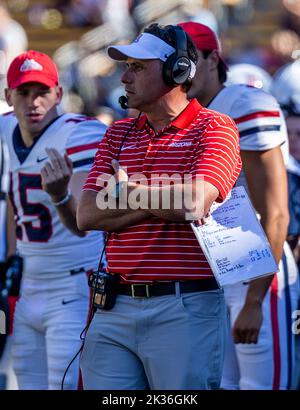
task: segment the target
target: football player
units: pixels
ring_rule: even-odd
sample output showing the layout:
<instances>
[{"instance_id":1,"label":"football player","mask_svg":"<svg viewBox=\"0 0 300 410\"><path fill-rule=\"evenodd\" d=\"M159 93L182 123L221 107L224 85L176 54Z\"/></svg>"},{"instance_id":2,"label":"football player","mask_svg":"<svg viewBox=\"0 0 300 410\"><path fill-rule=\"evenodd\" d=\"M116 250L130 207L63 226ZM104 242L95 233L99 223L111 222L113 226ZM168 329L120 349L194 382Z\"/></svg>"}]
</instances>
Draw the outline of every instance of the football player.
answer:
<instances>
[{"instance_id":1,"label":"football player","mask_svg":"<svg viewBox=\"0 0 300 410\"><path fill-rule=\"evenodd\" d=\"M239 129L241 153L243 164L243 170L237 183L245 186L260 217L261 223L268 237L275 257L280 266L277 274L245 283L241 283L225 287L225 296L231 323L231 333L228 339L223 376L222 387L226 389L287 389L291 388L294 363L294 336L292 332L292 311L297 308L298 289L297 270L290 248L285 241L289 219L288 210L287 179L284 159L288 157L287 131L283 115L275 99L270 95L257 88L241 85L233 85L226 87L227 67L220 53L219 44L214 32L204 25L193 22L179 24L190 35L198 50L198 62L196 74L191 91L191 96L197 97L201 104L211 109L227 114L234 119Z\"/></svg>"},{"instance_id":2,"label":"football player","mask_svg":"<svg viewBox=\"0 0 300 410\"><path fill-rule=\"evenodd\" d=\"M15 110L0 117L0 131L7 143L10 157L11 182L10 187L10 202L13 209L16 226L17 250L24 260L23 277L21 287L21 296L16 306L14 321L13 362L20 389L60 389L65 369L81 345L80 334L86 323L89 304L89 293L86 272L97 267L99 251L103 246L103 234L98 232L87 233L79 231L76 224L76 208L80 195L81 189L93 160L96 149L105 131L105 126L100 122L82 115L74 114L60 114L58 108L63 94L56 65L46 54L31 50L16 57L9 67L7 77L6 102ZM64 385L64 389L77 389L79 373L79 366L77 360L67 373Z\"/></svg>"}]
</instances>

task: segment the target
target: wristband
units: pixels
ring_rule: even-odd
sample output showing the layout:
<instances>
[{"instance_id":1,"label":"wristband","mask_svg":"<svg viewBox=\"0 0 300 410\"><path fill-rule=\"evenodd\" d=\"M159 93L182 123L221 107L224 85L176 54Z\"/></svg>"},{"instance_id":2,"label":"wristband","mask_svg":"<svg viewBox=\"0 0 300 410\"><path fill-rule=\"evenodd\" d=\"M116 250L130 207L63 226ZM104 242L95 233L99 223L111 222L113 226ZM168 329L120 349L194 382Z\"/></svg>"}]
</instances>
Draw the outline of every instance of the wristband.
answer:
<instances>
[{"instance_id":1,"label":"wristband","mask_svg":"<svg viewBox=\"0 0 300 410\"><path fill-rule=\"evenodd\" d=\"M52 204L57 207L65 204L69 201L72 195L71 191L69 189L67 193L65 196L61 201L55 202L52 201Z\"/></svg>"}]
</instances>

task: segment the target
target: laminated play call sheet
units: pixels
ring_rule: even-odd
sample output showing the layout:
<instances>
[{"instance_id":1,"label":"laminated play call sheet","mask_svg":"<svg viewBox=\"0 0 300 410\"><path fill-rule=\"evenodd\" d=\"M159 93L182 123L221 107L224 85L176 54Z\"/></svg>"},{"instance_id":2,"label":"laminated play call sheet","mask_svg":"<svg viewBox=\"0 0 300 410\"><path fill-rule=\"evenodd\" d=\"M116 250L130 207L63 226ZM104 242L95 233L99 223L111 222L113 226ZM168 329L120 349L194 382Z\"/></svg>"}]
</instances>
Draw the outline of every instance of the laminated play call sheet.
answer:
<instances>
[{"instance_id":1,"label":"laminated play call sheet","mask_svg":"<svg viewBox=\"0 0 300 410\"><path fill-rule=\"evenodd\" d=\"M202 225L198 220L191 223L192 228L205 255L220 286L241 282L246 282L255 278L277 272L278 268L269 243L251 202L244 187L240 186L232 189L226 199L222 204L214 203L211 208L210 214Z\"/></svg>"}]
</instances>

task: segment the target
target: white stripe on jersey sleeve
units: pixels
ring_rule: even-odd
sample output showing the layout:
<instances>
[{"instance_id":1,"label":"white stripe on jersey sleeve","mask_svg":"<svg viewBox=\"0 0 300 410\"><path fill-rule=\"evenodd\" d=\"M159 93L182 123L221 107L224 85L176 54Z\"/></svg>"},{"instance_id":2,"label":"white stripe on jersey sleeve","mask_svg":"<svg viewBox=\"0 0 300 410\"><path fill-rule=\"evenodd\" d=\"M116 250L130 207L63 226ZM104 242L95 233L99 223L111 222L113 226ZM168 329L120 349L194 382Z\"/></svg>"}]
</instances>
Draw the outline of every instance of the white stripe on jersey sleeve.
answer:
<instances>
[{"instance_id":1,"label":"white stripe on jersey sleeve","mask_svg":"<svg viewBox=\"0 0 300 410\"><path fill-rule=\"evenodd\" d=\"M256 127L260 126L275 125L281 125L281 118L279 117L270 117L266 116L264 117L256 118L237 123L237 125L239 132L247 130Z\"/></svg>"},{"instance_id":2,"label":"white stripe on jersey sleeve","mask_svg":"<svg viewBox=\"0 0 300 410\"><path fill-rule=\"evenodd\" d=\"M97 141L95 144L96 148L89 149L85 149L78 152L73 153L68 155L72 160L72 162L80 161L82 159L84 154L85 158L94 158L96 154L98 146L99 145ZM94 145L92 142L91 145L92 143L94 147Z\"/></svg>"},{"instance_id":3,"label":"white stripe on jersey sleeve","mask_svg":"<svg viewBox=\"0 0 300 410\"><path fill-rule=\"evenodd\" d=\"M252 134L248 136L241 138L240 143L240 149L247 151L263 151L271 149L280 146L287 144L285 142L281 142L282 140L282 133L277 131L267 131L265 132L261 132Z\"/></svg>"},{"instance_id":4,"label":"white stripe on jersey sleeve","mask_svg":"<svg viewBox=\"0 0 300 410\"><path fill-rule=\"evenodd\" d=\"M258 89L247 87L241 95L237 98L232 107L230 115L234 120L258 112L273 112L278 111L280 115L279 117L261 117L252 119L248 121L236 123L240 133L240 146L241 150L254 150L261 151L279 146L287 142L287 133L285 120L277 102L274 97Z\"/></svg>"},{"instance_id":5,"label":"white stripe on jersey sleeve","mask_svg":"<svg viewBox=\"0 0 300 410\"><path fill-rule=\"evenodd\" d=\"M288 137L286 125L282 112L280 112L280 117L277 117L277 123L270 121L264 123L259 120L252 126L242 130L240 130L240 126L242 123L237 125L240 133L240 150L253 150L262 151L274 148L278 146L283 146L288 144ZM274 127L278 126L278 129L272 129ZM249 132L246 136L243 134ZM257 128L255 131L255 126Z\"/></svg>"},{"instance_id":6,"label":"white stripe on jersey sleeve","mask_svg":"<svg viewBox=\"0 0 300 410\"><path fill-rule=\"evenodd\" d=\"M74 128L70 134L66 143L66 151L69 158L73 161L74 172L84 171L88 171L91 169L98 146L104 135L107 127L104 124L97 120L82 116L78 116L74 115ZM69 123L73 119L68 119Z\"/></svg>"}]
</instances>

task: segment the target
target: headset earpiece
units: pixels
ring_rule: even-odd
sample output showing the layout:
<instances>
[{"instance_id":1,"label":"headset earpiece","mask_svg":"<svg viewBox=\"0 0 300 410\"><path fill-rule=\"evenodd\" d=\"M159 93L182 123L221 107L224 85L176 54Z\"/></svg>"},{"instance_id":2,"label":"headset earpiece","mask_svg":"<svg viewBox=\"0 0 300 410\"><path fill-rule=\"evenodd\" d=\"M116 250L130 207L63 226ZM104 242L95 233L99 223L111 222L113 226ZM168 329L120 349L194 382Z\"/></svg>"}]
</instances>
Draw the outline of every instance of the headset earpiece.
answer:
<instances>
[{"instance_id":1,"label":"headset earpiece","mask_svg":"<svg viewBox=\"0 0 300 410\"><path fill-rule=\"evenodd\" d=\"M170 55L164 63L163 68L163 78L166 84L172 87L183 84L190 78L194 77L194 71L192 67L195 64L188 58L187 43L187 39L185 31L181 27L177 26L171 26L171 28L175 34L176 40L176 49L174 53Z\"/></svg>"}]
</instances>

